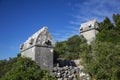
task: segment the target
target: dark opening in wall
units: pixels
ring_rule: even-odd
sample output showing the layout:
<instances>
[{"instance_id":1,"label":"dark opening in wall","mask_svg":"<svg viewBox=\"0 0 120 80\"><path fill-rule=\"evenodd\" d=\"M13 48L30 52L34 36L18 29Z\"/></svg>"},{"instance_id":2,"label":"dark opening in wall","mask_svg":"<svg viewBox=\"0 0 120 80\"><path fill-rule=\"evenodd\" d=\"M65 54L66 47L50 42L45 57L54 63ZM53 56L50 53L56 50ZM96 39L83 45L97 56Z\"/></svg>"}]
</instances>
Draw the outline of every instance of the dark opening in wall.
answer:
<instances>
[{"instance_id":1,"label":"dark opening in wall","mask_svg":"<svg viewBox=\"0 0 120 80\"><path fill-rule=\"evenodd\" d=\"M84 29L82 28L79 30L82 31Z\"/></svg>"},{"instance_id":2,"label":"dark opening in wall","mask_svg":"<svg viewBox=\"0 0 120 80\"><path fill-rule=\"evenodd\" d=\"M89 25L89 28L91 28L91 25Z\"/></svg>"},{"instance_id":3,"label":"dark opening in wall","mask_svg":"<svg viewBox=\"0 0 120 80\"><path fill-rule=\"evenodd\" d=\"M29 44L31 44L32 46L34 39L32 37L29 42Z\"/></svg>"}]
</instances>

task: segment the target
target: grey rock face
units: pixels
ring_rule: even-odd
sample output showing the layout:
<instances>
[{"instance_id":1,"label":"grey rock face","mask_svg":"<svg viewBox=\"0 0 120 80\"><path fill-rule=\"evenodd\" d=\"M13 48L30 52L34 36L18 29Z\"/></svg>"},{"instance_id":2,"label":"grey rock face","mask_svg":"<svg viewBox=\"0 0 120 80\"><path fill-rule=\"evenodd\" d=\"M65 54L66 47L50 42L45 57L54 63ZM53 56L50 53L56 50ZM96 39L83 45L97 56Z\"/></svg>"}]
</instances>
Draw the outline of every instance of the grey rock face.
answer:
<instances>
[{"instance_id":1,"label":"grey rock face","mask_svg":"<svg viewBox=\"0 0 120 80\"><path fill-rule=\"evenodd\" d=\"M28 57L35 61L41 68L42 69L48 70L52 70L53 66L53 49L54 45L52 36L51 35L48 31L48 28L46 27L44 27L41 29L30 37L29 37L27 41L25 42L20 46L21 52L22 57Z\"/></svg>"}]
</instances>

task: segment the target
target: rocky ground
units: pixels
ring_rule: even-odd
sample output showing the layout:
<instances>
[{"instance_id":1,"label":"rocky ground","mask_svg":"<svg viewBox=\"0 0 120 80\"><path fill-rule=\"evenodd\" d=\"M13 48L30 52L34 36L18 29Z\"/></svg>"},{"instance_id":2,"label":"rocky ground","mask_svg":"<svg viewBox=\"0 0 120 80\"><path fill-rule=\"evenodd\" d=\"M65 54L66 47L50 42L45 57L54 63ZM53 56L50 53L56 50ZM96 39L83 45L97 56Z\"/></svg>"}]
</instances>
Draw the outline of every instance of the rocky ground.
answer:
<instances>
[{"instance_id":1,"label":"rocky ground","mask_svg":"<svg viewBox=\"0 0 120 80\"><path fill-rule=\"evenodd\" d=\"M58 77L58 80L77 80L77 79L79 72L79 68L70 66L66 66L62 67L57 66L53 68L53 74L54 74L57 79Z\"/></svg>"},{"instance_id":2,"label":"rocky ground","mask_svg":"<svg viewBox=\"0 0 120 80\"><path fill-rule=\"evenodd\" d=\"M89 77L89 75L82 72L81 71L80 67L70 66L66 66L68 65L60 67L58 63L53 69L53 71L52 71L54 76L59 80L90 80Z\"/></svg>"}]
</instances>

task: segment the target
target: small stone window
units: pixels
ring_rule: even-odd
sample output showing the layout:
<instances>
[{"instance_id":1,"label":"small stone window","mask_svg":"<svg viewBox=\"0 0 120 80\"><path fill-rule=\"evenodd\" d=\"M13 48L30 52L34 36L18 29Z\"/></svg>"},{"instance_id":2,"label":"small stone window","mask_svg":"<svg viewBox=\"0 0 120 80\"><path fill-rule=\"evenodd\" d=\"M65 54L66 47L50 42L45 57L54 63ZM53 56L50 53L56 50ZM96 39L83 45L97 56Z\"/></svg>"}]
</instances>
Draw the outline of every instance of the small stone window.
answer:
<instances>
[{"instance_id":1,"label":"small stone window","mask_svg":"<svg viewBox=\"0 0 120 80\"><path fill-rule=\"evenodd\" d=\"M82 31L84 29L82 28L79 30Z\"/></svg>"},{"instance_id":2,"label":"small stone window","mask_svg":"<svg viewBox=\"0 0 120 80\"><path fill-rule=\"evenodd\" d=\"M49 45L53 45L52 44L50 40L47 40L46 42L45 40L45 44Z\"/></svg>"},{"instance_id":3,"label":"small stone window","mask_svg":"<svg viewBox=\"0 0 120 80\"><path fill-rule=\"evenodd\" d=\"M32 37L29 42L29 44L31 44L32 46L34 39Z\"/></svg>"},{"instance_id":4,"label":"small stone window","mask_svg":"<svg viewBox=\"0 0 120 80\"><path fill-rule=\"evenodd\" d=\"M89 25L89 28L91 28L91 25Z\"/></svg>"}]
</instances>

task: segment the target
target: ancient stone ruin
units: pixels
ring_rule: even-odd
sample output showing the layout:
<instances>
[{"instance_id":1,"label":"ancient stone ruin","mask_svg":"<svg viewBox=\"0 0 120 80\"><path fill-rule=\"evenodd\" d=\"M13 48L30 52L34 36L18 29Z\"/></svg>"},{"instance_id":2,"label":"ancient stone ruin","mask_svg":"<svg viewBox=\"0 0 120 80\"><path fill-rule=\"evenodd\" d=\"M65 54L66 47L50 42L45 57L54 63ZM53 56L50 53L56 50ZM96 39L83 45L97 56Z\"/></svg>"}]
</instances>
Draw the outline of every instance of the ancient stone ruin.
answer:
<instances>
[{"instance_id":1,"label":"ancient stone ruin","mask_svg":"<svg viewBox=\"0 0 120 80\"><path fill-rule=\"evenodd\" d=\"M20 48L22 57L28 57L35 61L41 68L42 69L48 70L52 70L53 66L53 49L54 45L52 36L51 35L48 31L48 28L46 27L44 27L30 37L22 44L21 44Z\"/></svg>"},{"instance_id":2,"label":"ancient stone ruin","mask_svg":"<svg viewBox=\"0 0 120 80\"><path fill-rule=\"evenodd\" d=\"M28 57L35 61L41 68L42 69L44 69L52 72L53 75L59 80L77 80L79 78L82 80L90 80L90 76L86 73L83 72L84 66L83 67L80 63L80 60L78 60L68 61L67 63L64 61L58 61L57 63L53 64L53 52L54 44L53 39L51 35L48 31L48 28L46 27L44 27L30 37L21 45L20 50L21 48L21 53L22 57ZM98 32L98 28L99 28L96 20L92 20L85 23L82 23L80 27L80 35L83 35L86 39L88 44L89 44L95 39L96 35ZM61 65L63 66L60 66Z\"/></svg>"},{"instance_id":3,"label":"ancient stone ruin","mask_svg":"<svg viewBox=\"0 0 120 80\"><path fill-rule=\"evenodd\" d=\"M80 29L80 35L83 35L86 39L88 44L90 44L96 37L97 32L98 34L98 27L99 29L98 24L96 20L92 20L81 24Z\"/></svg>"}]
</instances>

